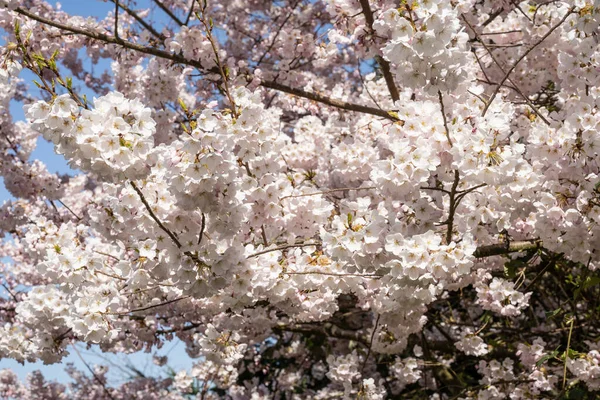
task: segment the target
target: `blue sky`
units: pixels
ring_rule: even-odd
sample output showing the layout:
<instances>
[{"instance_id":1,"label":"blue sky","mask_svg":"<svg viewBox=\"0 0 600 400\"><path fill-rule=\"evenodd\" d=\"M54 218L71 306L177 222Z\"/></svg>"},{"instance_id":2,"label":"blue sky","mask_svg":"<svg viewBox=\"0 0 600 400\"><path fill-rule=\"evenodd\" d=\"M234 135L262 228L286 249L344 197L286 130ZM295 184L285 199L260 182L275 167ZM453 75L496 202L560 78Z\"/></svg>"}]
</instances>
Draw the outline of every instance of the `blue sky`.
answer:
<instances>
[{"instance_id":1,"label":"blue sky","mask_svg":"<svg viewBox=\"0 0 600 400\"><path fill-rule=\"evenodd\" d=\"M169 366L175 370L190 369L193 362L185 352L185 347L182 342L177 339L158 350L154 348L151 354L141 352L125 356L121 355L103 354L95 347L88 349L83 346L78 346L79 351L88 364L100 364L110 366L112 371L109 375L111 385L122 382L123 375L115 365L125 366L129 362L145 373L154 374L161 373L152 363L152 354L169 355ZM67 383L70 379L64 370L65 363L72 363L81 371L87 373L86 367L72 350L70 355L65 358L62 364L47 366L40 362L21 365L13 360L7 359L0 359L0 369L8 368L16 372L21 379L25 378L29 372L37 369L41 370L47 379ZM61 9L74 15L101 17L114 10L114 4L98 0L67 0L60 2ZM70 168L62 156L55 153L51 144L40 138L37 143L37 147L30 159L38 159L44 162L50 172L65 174L78 174ZM21 104L17 102L11 102L11 112L14 121L24 120L24 115ZM6 189L0 176L0 204L12 198ZM32 75L24 71L19 77L32 87ZM109 66L109 62L105 60L96 69L105 69ZM157 13L155 18L160 22L166 19ZM59 2L50 0L49 3L58 6ZM5 41L0 37L0 46ZM89 98L93 97L91 93L87 92ZM137 2L141 5L146 2ZM81 93L87 93L83 89Z\"/></svg>"}]
</instances>

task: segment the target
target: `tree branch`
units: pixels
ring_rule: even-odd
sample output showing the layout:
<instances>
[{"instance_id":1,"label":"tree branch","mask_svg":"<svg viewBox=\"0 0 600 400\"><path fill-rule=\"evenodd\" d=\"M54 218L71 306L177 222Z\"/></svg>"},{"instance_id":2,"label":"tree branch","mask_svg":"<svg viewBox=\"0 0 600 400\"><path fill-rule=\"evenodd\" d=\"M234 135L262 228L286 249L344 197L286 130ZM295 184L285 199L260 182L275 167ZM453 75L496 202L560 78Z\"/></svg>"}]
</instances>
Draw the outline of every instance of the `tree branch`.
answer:
<instances>
[{"instance_id":1,"label":"tree branch","mask_svg":"<svg viewBox=\"0 0 600 400\"><path fill-rule=\"evenodd\" d=\"M399 93L394 81L393 75L392 75L389 62L382 57L378 55L374 57L380 66L382 71L383 76L391 96L394 102L399 100ZM367 23L369 30L372 35L373 29L374 19L372 11L370 7L369 0L360 0L361 7Z\"/></svg>"},{"instance_id":2,"label":"tree branch","mask_svg":"<svg viewBox=\"0 0 600 400\"><path fill-rule=\"evenodd\" d=\"M117 11L119 7L125 11L125 12L131 16L147 30L155 37L163 41L167 38L164 35L158 32L149 24L140 17L137 13L118 1L119 0L110 0L116 5Z\"/></svg>"},{"instance_id":3,"label":"tree branch","mask_svg":"<svg viewBox=\"0 0 600 400\"><path fill-rule=\"evenodd\" d=\"M130 181L131 185L139 196L146 209L152 218L158 225L171 239L180 250L182 246L177 236L166 227L155 214L141 191L133 181ZM193 260L198 266L203 267L207 266L197 255L192 253L189 251L185 251L184 254Z\"/></svg>"},{"instance_id":4,"label":"tree branch","mask_svg":"<svg viewBox=\"0 0 600 400\"><path fill-rule=\"evenodd\" d=\"M264 87L276 90L311 100L341 109L369 114L382 117L397 122L401 121L398 117L389 112L372 107L360 105L330 98L316 93L310 93L300 89L296 89L273 81L264 81L260 83Z\"/></svg>"},{"instance_id":5,"label":"tree branch","mask_svg":"<svg viewBox=\"0 0 600 400\"><path fill-rule=\"evenodd\" d=\"M449 214L447 219L445 223L447 224L446 240L446 244L450 244L452 240L453 226L456 209L458 205L458 202L456 198L457 189L460 179L460 175L458 170L454 170L454 180L449 196L450 197L449 202Z\"/></svg>"},{"instance_id":6,"label":"tree branch","mask_svg":"<svg viewBox=\"0 0 600 400\"><path fill-rule=\"evenodd\" d=\"M489 47L489 44L486 44L484 40L480 38L480 37L473 27L467 20L463 15L463 20L469 27L472 30L476 40L480 42L493 61L495 63L502 73L506 74L502 66L499 61L498 61ZM506 86L517 92L525 101L534 112L538 116L548 125L550 125L549 121L543 116L531 101L518 87L511 79L507 77L512 86ZM483 69L482 63L480 62L478 57L476 55L478 63L482 69L482 71L488 80L489 80ZM486 108L490 106L493 96L488 102L484 102ZM500 87L505 86L502 82L497 86L496 90L499 90ZM485 115L485 109L484 112Z\"/></svg>"},{"instance_id":7,"label":"tree branch","mask_svg":"<svg viewBox=\"0 0 600 400\"><path fill-rule=\"evenodd\" d=\"M450 135L445 112L445 107L443 102L443 98L442 94L440 90L438 90L438 95L439 101L441 108L441 113L442 113L445 130L446 136L451 147L453 146L453 144Z\"/></svg>"},{"instance_id":8,"label":"tree branch","mask_svg":"<svg viewBox=\"0 0 600 400\"><path fill-rule=\"evenodd\" d=\"M119 2L118 1L114 1L115 7L115 17L114 32L114 36L119 39L118 26L119 6Z\"/></svg>"},{"instance_id":9,"label":"tree branch","mask_svg":"<svg viewBox=\"0 0 600 400\"><path fill-rule=\"evenodd\" d=\"M329 322L319 325L307 323L300 323L296 324L294 323L288 324L280 323L272 327L273 331L283 331L307 334L319 334L330 337L354 341L362 344L366 347L368 347L368 339L356 331L346 330L340 328Z\"/></svg>"},{"instance_id":10,"label":"tree branch","mask_svg":"<svg viewBox=\"0 0 600 400\"><path fill-rule=\"evenodd\" d=\"M151 207L145 198L145 197L141 191L133 181L130 181L131 185L136 192L139 196L146 209L152 218L157 224L171 239L175 243L178 248L181 248L182 246L176 235L167 228L164 225L157 216L156 216Z\"/></svg>"},{"instance_id":11,"label":"tree branch","mask_svg":"<svg viewBox=\"0 0 600 400\"><path fill-rule=\"evenodd\" d=\"M257 68L261 64L263 60L266 56L271 50L275 44L277 39L281 32L284 27L292 16L294 12L295 9L300 2L300 0L297 0L293 6L292 6L290 11L275 33L275 34L272 41L265 51L262 55L257 62Z\"/></svg>"},{"instance_id":12,"label":"tree branch","mask_svg":"<svg viewBox=\"0 0 600 400\"><path fill-rule=\"evenodd\" d=\"M155 308L160 307L174 303L191 297L190 295L186 295L186 296L179 297L175 299L169 300L161 303L148 306L134 309L123 312L107 313L105 314L114 315L126 315L130 313L142 311L144 311Z\"/></svg>"},{"instance_id":13,"label":"tree branch","mask_svg":"<svg viewBox=\"0 0 600 400\"><path fill-rule=\"evenodd\" d=\"M292 248L303 247L316 246L322 244L320 243L300 243L298 244L291 244L264 250L254 253L247 257L248 258L256 257L260 255L275 251L284 250Z\"/></svg>"},{"instance_id":14,"label":"tree branch","mask_svg":"<svg viewBox=\"0 0 600 400\"><path fill-rule=\"evenodd\" d=\"M56 22L39 16L21 8L16 8L16 12L37 21L75 34L79 34L92 39L121 46L125 48L172 61L178 63L195 67L204 72L219 73L219 70L206 70L199 61L187 59L179 55L155 48L141 45L108 35L71 26ZM403 122L393 113L371 107L356 104L334 99L315 93L310 93L300 89L296 89L273 81L264 81L259 84L266 88L283 92L341 109L379 116L395 122Z\"/></svg>"},{"instance_id":15,"label":"tree branch","mask_svg":"<svg viewBox=\"0 0 600 400\"><path fill-rule=\"evenodd\" d=\"M108 398L112 400L115 400L111 393L108 389L104 381L102 381L99 377L85 360L82 356L77 348L73 342L73 348L75 352L91 374L102 387Z\"/></svg>"},{"instance_id":16,"label":"tree branch","mask_svg":"<svg viewBox=\"0 0 600 400\"><path fill-rule=\"evenodd\" d=\"M534 49L539 45L556 30L559 26L563 24L568 17L574 10L576 6L572 6L569 10L559 22L548 30L548 32L539 40L527 49L514 63L508 71L507 71L497 87L496 87L489 100L485 106L482 112L482 116L484 116L494 99L501 87L509 77L510 75L521 61ZM463 20L467 20L464 17Z\"/></svg>"},{"instance_id":17,"label":"tree branch","mask_svg":"<svg viewBox=\"0 0 600 400\"><path fill-rule=\"evenodd\" d=\"M283 196L280 200L280 201L288 198L293 198L313 196L333 193L343 191L366 190L370 190L375 189L377 188L373 186L371 187L345 188L332 189L328 190L310 193L307 193L295 195L291 195Z\"/></svg>"},{"instance_id":18,"label":"tree branch","mask_svg":"<svg viewBox=\"0 0 600 400\"><path fill-rule=\"evenodd\" d=\"M532 240L528 241L516 241L512 242L508 241L505 243L500 243L478 247L474 253L475 258L482 258L494 256L499 255L504 255L512 253L517 252L540 249L542 246L542 241L538 240Z\"/></svg>"},{"instance_id":19,"label":"tree branch","mask_svg":"<svg viewBox=\"0 0 600 400\"><path fill-rule=\"evenodd\" d=\"M185 25L183 21L182 21L173 13L159 0L154 0L154 1L158 6L162 10L172 19L179 25L181 26Z\"/></svg>"}]
</instances>

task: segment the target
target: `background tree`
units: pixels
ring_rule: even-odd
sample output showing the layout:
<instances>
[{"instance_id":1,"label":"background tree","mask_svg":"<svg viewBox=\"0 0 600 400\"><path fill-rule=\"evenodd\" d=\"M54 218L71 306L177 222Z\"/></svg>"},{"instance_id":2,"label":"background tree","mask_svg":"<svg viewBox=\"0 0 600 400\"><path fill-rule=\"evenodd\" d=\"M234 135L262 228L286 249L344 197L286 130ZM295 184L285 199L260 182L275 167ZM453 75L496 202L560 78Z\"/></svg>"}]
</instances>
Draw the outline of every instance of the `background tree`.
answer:
<instances>
[{"instance_id":1,"label":"background tree","mask_svg":"<svg viewBox=\"0 0 600 400\"><path fill-rule=\"evenodd\" d=\"M600 218L598 104L598 43L599 1L388 0L260 1L155 0L143 2L113 0L114 11L101 20L71 16L42 0L0 0L0 24L6 35L0 70L0 174L15 200L1 206L2 268L0 358L59 363L73 343L97 344L105 352L132 352L180 338L197 362L191 373L175 371L172 379L137 377L119 387L106 384L106 369L89 367L89 376L71 368L73 384L46 383L40 373L21 383L10 370L0 371L0 395L10 398L212 398L255 399L403 398L468 399L595 398L600 387L599 314ZM59 177L30 156L40 134L81 174ZM12 99L24 102L27 122L11 120L9 104ZM109 73L93 73L103 59L111 61Z\"/></svg>"}]
</instances>

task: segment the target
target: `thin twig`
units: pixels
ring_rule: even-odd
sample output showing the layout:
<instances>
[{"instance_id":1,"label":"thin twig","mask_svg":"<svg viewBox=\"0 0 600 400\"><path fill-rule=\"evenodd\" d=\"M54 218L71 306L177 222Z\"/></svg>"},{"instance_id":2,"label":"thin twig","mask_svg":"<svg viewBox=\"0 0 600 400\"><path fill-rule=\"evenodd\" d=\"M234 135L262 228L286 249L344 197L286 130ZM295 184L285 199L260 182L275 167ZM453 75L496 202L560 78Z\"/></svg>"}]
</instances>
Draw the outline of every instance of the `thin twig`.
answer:
<instances>
[{"instance_id":1,"label":"thin twig","mask_svg":"<svg viewBox=\"0 0 600 400\"><path fill-rule=\"evenodd\" d=\"M285 245L273 248L260 251L252 254L247 257L248 258L256 257L260 255L275 251L284 250L292 248L293 248L315 246L317 246L321 244L319 243L303 243L299 244L295 244Z\"/></svg>"},{"instance_id":2,"label":"thin twig","mask_svg":"<svg viewBox=\"0 0 600 400\"><path fill-rule=\"evenodd\" d=\"M306 271L304 272L282 272L282 274L289 275L320 275L329 276L348 277L346 276L353 277L357 277L370 278L377 279L382 277L382 275L372 274L366 274L344 273L333 273L314 271Z\"/></svg>"},{"instance_id":3,"label":"thin twig","mask_svg":"<svg viewBox=\"0 0 600 400\"><path fill-rule=\"evenodd\" d=\"M184 25L187 26L189 22L191 17L193 14L195 5L195 1L193 0L191 2L190 9L186 18Z\"/></svg>"},{"instance_id":4,"label":"thin twig","mask_svg":"<svg viewBox=\"0 0 600 400\"><path fill-rule=\"evenodd\" d=\"M131 16L147 30L155 37L163 42L166 38L164 35L158 32L149 24L134 11L129 8L125 5L121 3L117 0L112 0L116 5L118 11L119 6L124 11Z\"/></svg>"},{"instance_id":5,"label":"thin twig","mask_svg":"<svg viewBox=\"0 0 600 400\"><path fill-rule=\"evenodd\" d=\"M370 190L377 189L377 187L372 187L350 188L345 188L333 189L324 191L294 195L290 195L280 198L280 200L283 200L289 198L293 198L304 197L320 195L332 193L341 191L360 190Z\"/></svg>"},{"instance_id":6,"label":"thin twig","mask_svg":"<svg viewBox=\"0 0 600 400\"><path fill-rule=\"evenodd\" d=\"M487 44L485 45L489 48L509 48L520 47L524 45L523 43L515 43L511 44ZM471 44L476 44L478 43L484 45L480 42L476 42Z\"/></svg>"},{"instance_id":7,"label":"thin twig","mask_svg":"<svg viewBox=\"0 0 600 400\"><path fill-rule=\"evenodd\" d=\"M443 335L447 342L448 342L453 345L455 341L450 335L448 332L446 332L432 317L431 321L432 325Z\"/></svg>"},{"instance_id":8,"label":"thin twig","mask_svg":"<svg viewBox=\"0 0 600 400\"><path fill-rule=\"evenodd\" d=\"M481 188L487 186L487 184L483 183L470 188L464 190L460 190L456 192L462 194L467 194L479 188Z\"/></svg>"},{"instance_id":9,"label":"thin twig","mask_svg":"<svg viewBox=\"0 0 600 400\"><path fill-rule=\"evenodd\" d=\"M490 24L502 13L503 9L501 6L500 8L490 15L487 20L482 23L483 28L484 27Z\"/></svg>"},{"instance_id":10,"label":"thin twig","mask_svg":"<svg viewBox=\"0 0 600 400\"><path fill-rule=\"evenodd\" d=\"M548 125L551 123L541 114L537 108L531 101L518 87L510 78L507 78L513 87L507 86L517 92L525 101L534 112L538 116ZM506 73L500 63L496 58L493 53L490 49L488 44L486 44L484 40L480 38L474 28L463 16L463 19L465 22L474 33L475 37L482 45L493 61L495 63L502 73ZM487 110L493 100L493 96L486 102L484 104L483 116ZM488 80L489 80L481 63L475 52L474 53L482 71ZM495 90L499 90L499 88L506 85L503 82L498 84Z\"/></svg>"},{"instance_id":11,"label":"thin twig","mask_svg":"<svg viewBox=\"0 0 600 400\"><path fill-rule=\"evenodd\" d=\"M79 220L82 220L82 217L80 217L65 204L62 200L58 199L57 201L64 207L74 216Z\"/></svg>"},{"instance_id":12,"label":"thin twig","mask_svg":"<svg viewBox=\"0 0 600 400\"><path fill-rule=\"evenodd\" d=\"M488 109L501 87L521 61L534 49L539 45L548 37L559 27L560 27L572 12L574 11L575 7L571 7L560 21L548 30L548 32L539 40L531 46L515 61L511 67L505 74L501 81L492 94L489 101L485 106L481 116L485 115ZM463 16L463 20L467 20Z\"/></svg>"},{"instance_id":13,"label":"thin twig","mask_svg":"<svg viewBox=\"0 0 600 400\"><path fill-rule=\"evenodd\" d=\"M562 390L564 392L566 387L567 365L569 356L569 352L571 340L572 333L575 320L575 316L570 319L570 326L567 343L567 346L565 354L565 358L563 375Z\"/></svg>"},{"instance_id":14,"label":"thin twig","mask_svg":"<svg viewBox=\"0 0 600 400\"><path fill-rule=\"evenodd\" d=\"M175 243L178 248L181 248L182 246L178 239L176 235L167 228L164 225L153 212L151 207L145 198L142 192L132 180L131 185L139 196L146 209L149 213L151 217L157 224L171 239Z\"/></svg>"},{"instance_id":15,"label":"thin twig","mask_svg":"<svg viewBox=\"0 0 600 400\"><path fill-rule=\"evenodd\" d=\"M481 33L480 36L484 36L499 35L514 33L520 33L523 31L521 30L509 30L507 31L495 32Z\"/></svg>"},{"instance_id":16,"label":"thin twig","mask_svg":"<svg viewBox=\"0 0 600 400\"><path fill-rule=\"evenodd\" d=\"M60 217L60 213L53 200L49 200L49 202L53 208L56 214Z\"/></svg>"},{"instance_id":17,"label":"thin twig","mask_svg":"<svg viewBox=\"0 0 600 400\"><path fill-rule=\"evenodd\" d=\"M198 323L191 322L190 325L184 327L180 329L170 328L172 329L162 329L156 330L155 334L167 334L176 332L180 332L190 330L198 327L202 324Z\"/></svg>"},{"instance_id":18,"label":"thin twig","mask_svg":"<svg viewBox=\"0 0 600 400\"><path fill-rule=\"evenodd\" d=\"M468 194L479 188L486 186L486 184L480 184L468 189L462 191L458 191L455 193L459 195L457 196L456 197L456 205L458 208L458 206L465 197Z\"/></svg>"},{"instance_id":19,"label":"thin twig","mask_svg":"<svg viewBox=\"0 0 600 400\"><path fill-rule=\"evenodd\" d=\"M476 97L484 104L486 104L487 101L482 97L479 95L475 93L470 90L467 90L468 93Z\"/></svg>"},{"instance_id":20,"label":"thin twig","mask_svg":"<svg viewBox=\"0 0 600 400\"><path fill-rule=\"evenodd\" d=\"M79 358L96 380L103 388L104 392L105 392L109 399L114 400L116 400L115 399L110 392L106 386L106 385L94 371L81 355L75 344L76 343L72 343L72 346L75 352Z\"/></svg>"},{"instance_id":21,"label":"thin twig","mask_svg":"<svg viewBox=\"0 0 600 400\"><path fill-rule=\"evenodd\" d=\"M0 283L0 284L10 295L14 300L16 302L18 302L19 301L16 296L9 288L6 284L2 283Z\"/></svg>"},{"instance_id":22,"label":"thin twig","mask_svg":"<svg viewBox=\"0 0 600 400\"><path fill-rule=\"evenodd\" d=\"M438 90L438 96L441 108L441 113L442 113L445 130L446 136L451 147L453 146L452 140L451 140L445 112L445 108L444 106L442 94L440 90Z\"/></svg>"},{"instance_id":23,"label":"thin twig","mask_svg":"<svg viewBox=\"0 0 600 400\"><path fill-rule=\"evenodd\" d=\"M554 267L556 263L555 259L551 260L548 260L547 264L542 269L527 286L524 291L524 293L527 293L533 286L544 274L551 266Z\"/></svg>"},{"instance_id":24,"label":"thin twig","mask_svg":"<svg viewBox=\"0 0 600 400\"><path fill-rule=\"evenodd\" d=\"M106 313L104 314L113 315L126 315L130 313L142 311L144 311L155 308L160 307L174 303L183 300L187 299L191 297L190 295L186 295L178 298L167 301L157 304L139 308L130 310L124 312L120 312Z\"/></svg>"},{"instance_id":25,"label":"thin twig","mask_svg":"<svg viewBox=\"0 0 600 400\"><path fill-rule=\"evenodd\" d=\"M357 70L358 73L362 84L366 92L369 97L377 107L381 110L383 110L383 109L379 104L375 98L370 91L365 81L362 73L360 70L360 65L361 61L359 60L356 62L358 63Z\"/></svg>"},{"instance_id":26,"label":"thin twig","mask_svg":"<svg viewBox=\"0 0 600 400\"><path fill-rule=\"evenodd\" d=\"M331 337L336 338L354 341L368 347L367 339L362 335L355 331L342 329L333 324L328 322L318 325L307 323L298 323L286 324L281 322L272 327L274 331L283 331L306 334L319 334Z\"/></svg>"},{"instance_id":27,"label":"thin twig","mask_svg":"<svg viewBox=\"0 0 600 400\"><path fill-rule=\"evenodd\" d=\"M300 0L297 0L293 6L292 6L290 11L286 18L284 20L280 25L276 31L272 41L257 62L257 68L261 64L263 60L266 56L271 50L275 44L278 37L282 30L289 20L293 14L295 9L300 2Z\"/></svg>"},{"instance_id":28,"label":"thin twig","mask_svg":"<svg viewBox=\"0 0 600 400\"><path fill-rule=\"evenodd\" d=\"M206 37L209 41L211 45L213 52L215 56L215 61L220 75L223 82L225 94L231 106L233 115L236 119L240 116L228 82L228 75L223 67L220 59L219 52L216 42L212 35L212 28L213 30L212 19L207 22L205 13L206 7L201 6L201 14L202 18L199 18L205 29ZM201 4L200 1L202 0L198 0L199 4Z\"/></svg>"},{"instance_id":29,"label":"thin twig","mask_svg":"<svg viewBox=\"0 0 600 400\"><path fill-rule=\"evenodd\" d=\"M127 279L116 275L103 272L98 270L93 270L95 271L89 271L98 274L104 275L111 278L123 281L127 281Z\"/></svg>"},{"instance_id":30,"label":"thin twig","mask_svg":"<svg viewBox=\"0 0 600 400\"><path fill-rule=\"evenodd\" d=\"M172 19L179 25L182 26L184 25L184 22L182 21L173 13L159 0L154 0L154 1L158 6L160 8Z\"/></svg>"},{"instance_id":31,"label":"thin twig","mask_svg":"<svg viewBox=\"0 0 600 400\"><path fill-rule=\"evenodd\" d=\"M121 261L120 260L117 256L112 255L108 253L103 252L95 250L93 250L93 252L98 254L106 256L112 258L117 261Z\"/></svg>"},{"instance_id":32,"label":"thin twig","mask_svg":"<svg viewBox=\"0 0 600 400\"><path fill-rule=\"evenodd\" d=\"M371 335L366 356L361 369L361 374L362 374L366 366L368 360L371 354L374 337L376 333L381 315L379 314L378 313L374 326L373 331Z\"/></svg>"},{"instance_id":33,"label":"thin twig","mask_svg":"<svg viewBox=\"0 0 600 400\"><path fill-rule=\"evenodd\" d=\"M446 194L450 194L450 191L446 190L442 188L434 187L420 187L421 190L427 190L438 191L442 192Z\"/></svg>"},{"instance_id":34,"label":"thin twig","mask_svg":"<svg viewBox=\"0 0 600 400\"><path fill-rule=\"evenodd\" d=\"M171 53L157 48L142 45L134 43L112 36L75 27L64 24L39 16L21 8L17 8L15 11L20 14L47 25L51 26L76 34L107 43L116 44L128 49L151 55L178 63L195 67L204 72L219 72L217 71L207 70L200 61L187 59L180 55ZM283 92L341 109L379 116L397 122L402 122L397 116L392 113L375 108L333 99L316 93L310 93L303 90L290 87L274 81L264 81L259 84L266 88Z\"/></svg>"}]
</instances>

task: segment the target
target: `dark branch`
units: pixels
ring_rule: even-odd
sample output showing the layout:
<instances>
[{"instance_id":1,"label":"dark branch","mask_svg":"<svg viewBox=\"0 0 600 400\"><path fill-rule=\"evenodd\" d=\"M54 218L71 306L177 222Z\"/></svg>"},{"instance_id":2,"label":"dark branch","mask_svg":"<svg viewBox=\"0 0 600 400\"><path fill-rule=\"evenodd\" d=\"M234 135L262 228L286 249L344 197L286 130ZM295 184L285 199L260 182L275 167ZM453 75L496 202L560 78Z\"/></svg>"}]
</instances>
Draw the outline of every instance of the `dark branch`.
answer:
<instances>
[{"instance_id":1,"label":"dark branch","mask_svg":"<svg viewBox=\"0 0 600 400\"><path fill-rule=\"evenodd\" d=\"M182 21L173 13L159 0L154 0L154 1L158 6L160 8L172 19L179 25L182 26L186 24Z\"/></svg>"},{"instance_id":2,"label":"dark branch","mask_svg":"<svg viewBox=\"0 0 600 400\"><path fill-rule=\"evenodd\" d=\"M373 115L378 116L397 122L402 121L397 117L389 112L372 107L360 105L330 98L319 94L306 92L302 90L289 87L276 82L269 81L265 81L260 84L264 87L280 91L300 97L301 97L338 108L350 111L360 112Z\"/></svg>"},{"instance_id":3,"label":"dark branch","mask_svg":"<svg viewBox=\"0 0 600 400\"><path fill-rule=\"evenodd\" d=\"M37 21L75 34L79 34L92 39L121 46L125 48L161 58L170 60L174 62L195 67L204 72L219 73L219 70L206 70L199 61L186 59L180 55L171 53L157 48L145 46L130 42L116 37L71 26L56 22L39 16L21 8L17 8L16 12ZM341 109L369 114L382 117L397 122L401 121L394 113L388 112L375 108L333 99L316 93L310 93L300 89L292 88L283 84L271 81L264 81L260 83L263 87L283 92Z\"/></svg>"},{"instance_id":4,"label":"dark branch","mask_svg":"<svg viewBox=\"0 0 600 400\"><path fill-rule=\"evenodd\" d=\"M394 81L394 79L390 69L390 64L382 57L378 55L375 58L377 62L380 66L387 86L391 96L394 102L399 100L399 93ZM372 11L369 4L369 0L360 0L361 7L367 23L370 33L373 33L373 29L374 19Z\"/></svg>"},{"instance_id":5,"label":"dark branch","mask_svg":"<svg viewBox=\"0 0 600 400\"><path fill-rule=\"evenodd\" d=\"M125 5L121 3L116 0L112 0L115 4L118 12L119 7L125 11L125 12L131 16L155 37L163 41L167 38L164 35L158 32L149 24L145 21L134 11L129 8Z\"/></svg>"}]
</instances>

